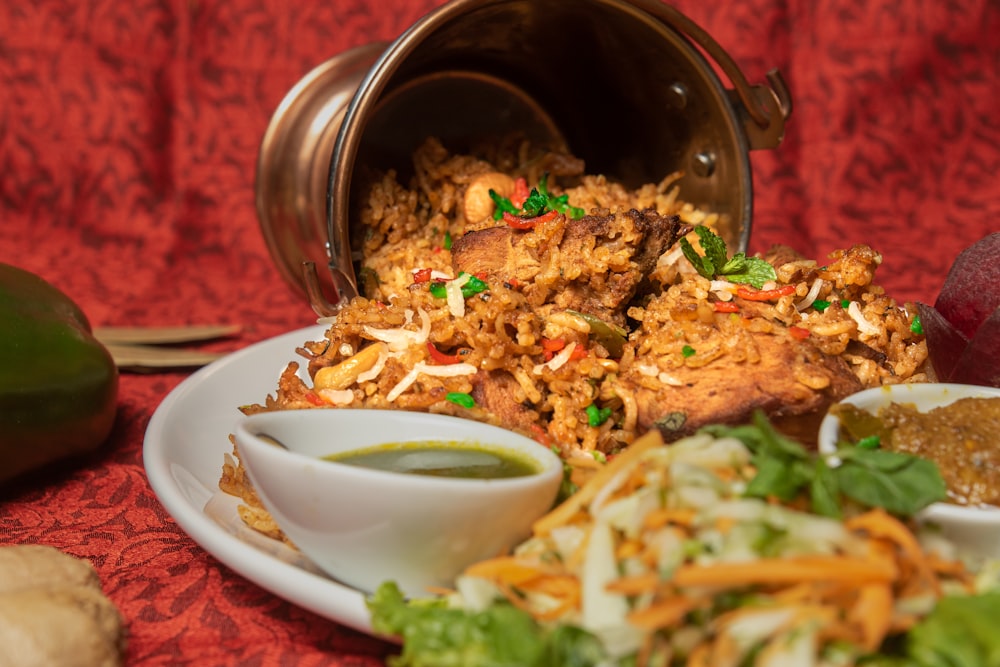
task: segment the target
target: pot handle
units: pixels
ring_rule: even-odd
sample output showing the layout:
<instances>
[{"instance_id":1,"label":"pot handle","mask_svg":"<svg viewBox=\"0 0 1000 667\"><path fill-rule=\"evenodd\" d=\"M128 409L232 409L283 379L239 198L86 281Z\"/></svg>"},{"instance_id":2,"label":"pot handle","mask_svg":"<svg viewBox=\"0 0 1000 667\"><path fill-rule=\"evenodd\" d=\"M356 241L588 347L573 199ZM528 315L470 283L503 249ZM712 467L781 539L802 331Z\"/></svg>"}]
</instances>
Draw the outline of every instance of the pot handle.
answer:
<instances>
[{"instance_id":1,"label":"pot handle","mask_svg":"<svg viewBox=\"0 0 1000 667\"><path fill-rule=\"evenodd\" d=\"M751 85L733 59L705 30L672 6L657 1L656 13L664 22L692 40L710 56L729 79L736 90L730 91L734 107L743 120L744 127L751 150L775 148L781 143L784 133L784 125L793 110L791 96L782 76L777 69L770 70L766 76L769 85Z\"/></svg>"}]
</instances>

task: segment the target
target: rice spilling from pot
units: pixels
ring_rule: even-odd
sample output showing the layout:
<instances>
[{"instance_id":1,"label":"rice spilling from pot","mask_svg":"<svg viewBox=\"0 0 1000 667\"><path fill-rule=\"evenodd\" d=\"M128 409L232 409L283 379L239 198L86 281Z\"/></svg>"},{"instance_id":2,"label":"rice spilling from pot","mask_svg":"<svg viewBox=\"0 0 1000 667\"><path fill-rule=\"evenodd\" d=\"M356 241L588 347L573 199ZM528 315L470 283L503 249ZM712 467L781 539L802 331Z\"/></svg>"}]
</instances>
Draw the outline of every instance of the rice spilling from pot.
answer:
<instances>
[{"instance_id":1,"label":"rice spilling from pot","mask_svg":"<svg viewBox=\"0 0 1000 667\"><path fill-rule=\"evenodd\" d=\"M569 461L602 460L653 428L674 440L711 423L740 423L760 409L793 433L813 427L829 404L859 389L887 383L928 381L926 344L915 322L916 307L895 301L873 282L882 256L864 244L845 248L820 263L778 246L766 255L775 277L758 287L698 272L675 241L682 237L700 249L694 226L718 227L718 216L684 203L674 175L632 190L599 175L585 174L583 162L569 155L536 150L524 143L506 142L466 154L453 154L431 138L414 154L412 178L404 185L393 171L368 175L367 194L353 230L363 295L341 306L322 340L305 342L280 377L275 393L243 412L304 408L385 408L446 413L518 430L557 450ZM524 217L495 215L500 200L521 201L526 185L583 214L582 218L560 213ZM223 473L222 490L244 496L238 461L229 460Z\"/></svg>"}]
</instances>

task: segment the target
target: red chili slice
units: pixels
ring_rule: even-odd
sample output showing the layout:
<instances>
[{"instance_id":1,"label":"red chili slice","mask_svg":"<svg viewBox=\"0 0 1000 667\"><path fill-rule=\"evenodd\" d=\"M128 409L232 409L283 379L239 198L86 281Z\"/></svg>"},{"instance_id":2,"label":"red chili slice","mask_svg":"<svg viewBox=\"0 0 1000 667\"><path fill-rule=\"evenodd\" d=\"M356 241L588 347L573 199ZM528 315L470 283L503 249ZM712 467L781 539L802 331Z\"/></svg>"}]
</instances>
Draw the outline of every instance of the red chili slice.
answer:
<instances>
[{"instance_id":1,"label":"red chili slice","mask_svg":"<svg viewBox=\"0 0 1000 667\"><path fill-rule=\"evenodd\" d=\"M533 438L540 443L546 446L551 446L552 442L552 438L544 428L537 423L530 424L530 429L533 434Z\"/></svg>"},{"instance_id":2,"label":"red chili slice","mask_svg":"<svg viewBox=\"0 0 1000 667\"><path fill-rule=\"evenodd\" d=\"M541 345L543 349L544 357L546 361L550 360L560 351L564 348L566 344L565 340L561 338L555 339L543 338L541 340Z\"/></svg>"},{"instance_id":3,"label":"red chili slice","mask_svg":"<svg viewBox=\"0 0 1000 667\"><path fill-rule=\"evenodd\" d=\"M424 268L413 272L413 283L422 283L427 282L431 279L432 269L430 268Z\"/></svg>"},{"instance_id":4,"label":"red chili slice","mask_svg":"<svg viewBox=\"0 0 1000 667\"><path fill-rule=\"evenodd\" d=\"M431 341L427 341L427 347L430 357L436 364L447 365L458 363L461 361L461 352L453 354L446 354L437 349L435 345Z\"/></svg>"},{"instance_id":5,"label":"red chili slice","mask_svg":"<svg viewBox=\"0 0 1000 667\"><path fill-rule=\"evenodd\" d=\"M503 220L512 228L524 230L531 229L536 225L553 220L560 214L556 211L552 210L537 216L526 218L514 215L507 212L503 212Z\"/></svg>"},{"instance_id":6,"label":"red chili slice","mask_svg":"<svg viewBox=\"0 0 1000 667\"><path fill-rule=\"evenodd\" d=\"M759 290L749 287L740 285L737 289L737 296L752 301L768 301L775 300L783 296L789 295L795 292L795 285L786 285L778 288L767 290Z\"/></svg>"},{"instance_id":7,"label":"red chili slice","mask_svg":"<svg viewBox=\"0 0 1000 667\"><path fill-rule=\"evenodd\" d=\"M716 312L727 313L736 313L740 311L739 305L733 302L716 301L713 305Z\"/></svg>"},{"instance_id":8,"label":"red chili slice","mask_svg":"<svg viewBox=\"0 0 1000 667\"><path fill-rule=\"evenodd\" d=\"M530 190L525 178L520 177L515 180L514 190L510 198L511 204L516 208L520 209L530 194Z\"/></svg>"},{"instance_id":9,"label":"red chili slice","mask_svg":"<svg viewBox=\"0 0 1000 667\"><path fill-rule=\"evenodd\" d=\"M790 335L794 338L800 340L804 340L810 336L810 331L806 328L795 326L790 326L788 330Z\"/></svg>"}]
</instances>

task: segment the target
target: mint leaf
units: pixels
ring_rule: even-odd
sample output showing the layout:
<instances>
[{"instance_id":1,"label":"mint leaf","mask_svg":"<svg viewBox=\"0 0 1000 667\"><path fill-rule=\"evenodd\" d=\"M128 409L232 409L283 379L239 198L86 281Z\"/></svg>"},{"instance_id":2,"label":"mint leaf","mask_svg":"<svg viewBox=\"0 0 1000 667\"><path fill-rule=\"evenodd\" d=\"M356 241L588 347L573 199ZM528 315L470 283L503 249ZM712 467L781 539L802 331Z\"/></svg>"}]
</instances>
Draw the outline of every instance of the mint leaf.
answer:
<instances>
[{"instance_id":1,"label":"mint leaf","mask_svg":"<svg viewBox=\"0 0 1000 667\"><path fill-rule=\"evenodd\" d=\"M786 502L794 499L812 481L812 473L810 467L798 461L783 460L761 456L753 459L753 463L756 469L756 474L747 486L744 495L761 498L776 497Z\"/></svg>"},{"instance_id":2,"label":"mint leaf","mask_svg":"<svg viewBox=\"0 0 1000 667\"><path fill-rule=\"evenodd\" d=\"M755 257L745 257L741 252L729 263L743 267L736 271L722 272L729 281L736 283L745 283L759 289L766 283L777 279L776 271L772 265L763 259ZM733 262L739 258L740 262Z\"/></svg>"},{"instance_id":3,"label":"mint leaf","mask_svg":"<svg viewBox=\"0 0 1000 667\"><path fill-rule=\"evenodd\" d=\"M840 518L842 514L840 504L840 491L838 481L833 471L822 458L818 458L815 463L813 475L809 485L811 505L815 513L832 518Z\"/></svg>"},{"instance_id":4,"label":"mint leaf","mask_svg":"<svg viewBox=\"0 0 1000 667\"><path fill-rule=\"evenodd\" d=\"M929 460L898 452L863 449L850 446L840 448L837 453L842 464L831 469L825 458L807 450L799 443L777 432L762 411L756 410L750 425L732 427L720 425L707 426L701 430L717 437L734 437L742 441L753 454L751 461L757 473L747 486L746 495L756 497L774 496L787 501L800 493L808 493L814 513L837 518L845 497L867 507L880 507L893 514L906 517L913 515L928 505L946 498L945 485L937 466Z\"/></svg>"},{"instance_id":5,"label":"mint leaf","mask_svg":"<svg viewBox=\"0 0 1000 667\"><path fill-rule=\"evenodd\" d=\"M694 230L698 237L705 256L711 261L717 272L720 272L727 262L727 249L724 240L705 225L696 226Z\"/></svg>"},{"instance_id":6,"label":"mint leaf","mask_svg":"<svg viewBox=\"0 0 1000 667\"><path fill-rule=\"evenodd\" d=\"M681 238L679 243L683 254L695 268L699 274L709 280L713 279L716 274L715 267L710 258L706 256L699 255L690 242L685 238Z\"/></svg>"},{"instance_id":7,"label":"mint leaf","mask_svg":"<svg viewBox=\"0 0 1000 667\"><path fill-rule=\"evenodd\" d=\"M724 263L724 264L719 271L720 274L728 275L735 274L740 274L746 271L748 266L748 262L744 253L738 253Z\"/></svg>"},{"instance_id":8,"label":"mint leaf","mask_svg":"<svg viewBox=\"0 0 1000 667\"><path fill-rule=\"evenodd\" d=\"M699 255L692 245L684 238L680 239L680 245L684 255L702 276L710 280L721 276L733 283L747 283L759 289L766 283L777 279L775 269L765 260L755 257L748 257L742 252L735 254L732 258L728 258L725 241L706 226L698 226L694 228L705 255Z\"/></svg>"},{"instance_id":9,"label":"mint leaf","mask_svg":"<svg viewBox=\"0 0 1000 667\"><path fill-rule=\"evenodd\" d=\"M843 453L841 465L833 470L841 491L844 495L866 506L883 508L890 513L902 516L912 516L928 505L946 498L946 487L937 466L929 460L896 452L850 448L843 448L837 454Z\"/></svg>"}]
</instances>

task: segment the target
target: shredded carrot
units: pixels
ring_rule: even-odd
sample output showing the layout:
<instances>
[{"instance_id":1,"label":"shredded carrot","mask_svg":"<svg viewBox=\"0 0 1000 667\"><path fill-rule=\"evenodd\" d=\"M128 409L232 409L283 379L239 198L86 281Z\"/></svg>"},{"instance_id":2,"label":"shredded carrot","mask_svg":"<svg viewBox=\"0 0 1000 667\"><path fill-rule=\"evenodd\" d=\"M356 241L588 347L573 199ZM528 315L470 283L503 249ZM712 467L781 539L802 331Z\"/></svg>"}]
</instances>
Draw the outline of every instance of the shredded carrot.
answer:
<instances>
[{"instance_id":1,"label":"shredded carrot","mask_svg":"<svg viewBox=\"0 0 1000 667\"><path fill-rule=\"evenodd\" d=\"M659 656L657 642L668 636L657 631L682 627L693 611L705 614L710 619L694 632L686 664L692 667L719 667L746 659L748 649L736 635L739 619L754 620L753 614L779 613L767 619L761 654L777 651L776 644L799 629L814 633L819 646L838 640L857 646L859 651L875 652L890 637L918 623L922 613L902 614L906 600L940 596L943 581L971 587L972 577L962 563L925 553L910 525L877 508L843 521L851 538L831 553L713 562L687 557L671 570L661 549L686 548L687 540L699 541L701 528L725 534L740 520L727 517L710 520L702 509L672 506L647 510L637 535L623 529L612 529L615 561L626 574L605 585L608 593L631 598L627 621L644 634L640 656ZM526 555L498 557L470 566L465 573L492 581L512 604L545 622L578 617L583 601L582 575L594 520L590 507L598 493L612 500L626 497L655 480L668 480L670 475L658 475L655 467L668 465L672 459L649 454L664 443L658 432L652 431L603 465L588 459L574 469L589 476L576 494L534 524L535 535L542 538L561 526L574 525L584 535L562 559L549 561ZM734 610L718 613L719 593L751 594L768 602L744 604ZM733 483L746 476L737 468L711 469L721 483ZM767 501L795 511L809 512L807 498L785 503L774 497Z\"/></svg>"},{"instance_id":2,"label":"shredded carrot","mask_svg":"<svg viewBox=\"0 0 1000 667\"><path fill-rule=\"evenodd\" d=\"M736 518L720 516L715 520L715 529L722 534L728 533L737 522Z\"/></svg>"},{"instance_id":3,"label":"shredded carrot","mask_svg":"<svg viewBox=\"0 0 1000 667\"><path fill-rule=\"evenodd\" d=\"M616 558L619 560L632 557L640 553L643 546L641 541L637 539L623 541L616 550Z\"/></svg>"},{"instance_id":4,"label":"shredded carrot","mask_svg":"<svg viewBox=\"0 0 1000 667\"><path fill-rule=\"evenodd\" d=\"M848 613L848 618L853 622L859 625L861 630L861 646L868 651L874 651L880 646L890 629L892 621L893 603L893 597L891 586L887 583L872 583L861 586L856 603Z\"/></svg>"},{"instance_id":5,"label":"shredded carrot","mask_svg":"<svg viewBox=\"0 0 1000 667\"><path fill-rule=\"evenodd\" d=\"M840 581L863 583L892 581L896 574L896 569L883 563L844 556L803 556L794 558L778 558L736 562L719 562L706 565L681 565L671 578L674 584L681 587L696 586L747 586L755 584L793 584L805 581L827 582Z\"/></svg>"},{"instance_id":6,"label":"shredded carrot","mask_svg":"<svg viewBox=\"0 0 1000 667\"><path fill-rule=\"evenodd\" d=\"M532 579L519 586L508 582L497 582L498 588L511 604L540 620L556 620L579 606L581 597L579 583L576 578L568 575ZM542 605L533 602L532 594L541 594L548 604Z\"/></svg>"},{"instance_id":7,"label":"shredded carrot","mask_svg":"<svg viewBox=\"0 0 1000 667\"><path fill-rule=\"evenodd\" d=\"M658 528L670 524L678 525L686 527L692 526L697 516L696 510L688 508L660 508L650 512L646 517L644 523L645 527L650 528Z\"/></svg>"},{"instance_id":8,"label":"shredded carrot","mask_svg":"<svg viewBox=\"0 0 1000 667\"><path fill-rule=\"evenodd\" d=\"M791 586L783 589L773 594L774 598L777 602L791 604L798 604L808 602L814 602L820 597L822 593L821 589L811 582L807 582Z\"/></svg>"},{"instance_id":9,"label":"shredded carrot","mask_svg":"<svg viewBox=\"0 0 1000 667\"><path fill-rule=\"evenodd\" d=\"M709 600L699 597L678 596L657 601L646 607L630 612L627 618L630 623L645 630L654 630L658 628L674 626L678 623L690 612L700 607L707 606Z\"/></svg>"},{"instance_id":10,"label":"shredded carrot","mask_svg":"<svg viewBox=\"0 0 1000 667\"><path fill-rule=\"evenodd\" d=\"M890 515L881 508L877 508L848 519L845 524L850 531L863 531L874 537L879 537L890 540L898 546L906 557L907 561L915 567L922 580L931 584L935 593L940 594L939 584L927 560L922 548L911 530L896 518Z\"/></svg>"},{"instance_id":11,"label":"shredded carrot","mask_svg":"<svg viewBox=\"0 0 1000 667\"><path fill-rule=\"evenodd\" d=\"M663 440L658 430L654 429L636 440L626 449L593 475L584 486L553 510L536 521L533 525L535 535L546 535L555 527L566 524L567 520L586 506L603 486L619 472L641 457L646 451L663 445Z\"/></svg>"},{"instance_id":12,"label":"shredded carrot","mask_svg":"<svg viewBox=\"0 0 1000 667\"><path fill-rule=\"evenodd\" d=\"M606 587L608 591L618 593L625 595L637 595L654 591L661 585L669 585L669 582L657 572L647 572L639 574L621 577L608 583Z\"/></svg>"},{"instance_id":13,"label":"shredded carrot","mask_svg":"<svg viewBox=\"0 0 1000 667\"><path fill-rule=\"evenodd\" d=\"M696 646L689 655L686 663L686 667L712 667L712 663L710 661L710 645L706 643Z\"/></svg>"},{"instance_id":14,"label":"shredded carrot","mask_svg":"<svg viewBox=\"0 0 1000 667\"><path fill-rule=\"evenodd\" d=\"M514 585L521 585L528 581L546 575L546 569L537 564L529 563L523 559L512 556L503 556L475 563L468 567L464 572L468 575L508 583Z\"/></svg>"}]
</instances>

